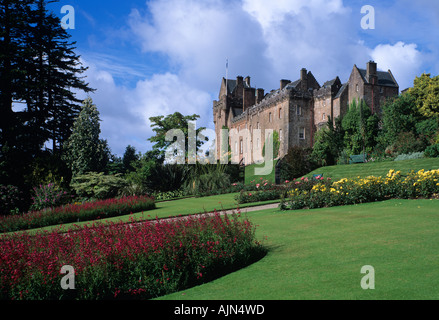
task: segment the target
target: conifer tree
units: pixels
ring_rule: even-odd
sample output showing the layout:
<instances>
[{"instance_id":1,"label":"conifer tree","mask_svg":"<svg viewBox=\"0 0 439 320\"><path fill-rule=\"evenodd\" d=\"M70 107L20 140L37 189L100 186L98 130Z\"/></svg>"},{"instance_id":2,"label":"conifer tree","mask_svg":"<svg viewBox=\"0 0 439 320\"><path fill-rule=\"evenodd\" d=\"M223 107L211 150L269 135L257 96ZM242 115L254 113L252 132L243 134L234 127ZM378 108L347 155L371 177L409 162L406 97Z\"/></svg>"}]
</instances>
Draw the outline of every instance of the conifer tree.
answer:
<instances>
[{"instance_id":1,"label":"conifer tree","mask_svg":"<svg viewBox=\"0 0 439 320\"><path fill-rule=\"evenodd\" d=\"M107 141L99 138L101 132L100 125L99 113L91 98L87 98L83 103L82 108L74 124L72 133L64 146L65 153L64 158L67 164L71 168L74 177L75 176L89 172L101 172L107 165L110 157L110 153Z\"/></svg>"},{"instance_id":2,"label":"conifer tree","mask_svg":"<svg viewBox=\"0 0 439 320\"><path fill-rule=\"evenodd\" d=\"M27 169L30 169L32 161L40 154L45 143L52 138L54 151L59 150L70 134L74 119L78 115L81 100L77 99L74 92L82 91L87 92L93 91L80 75L87 69L81 65L79 56L75 54L75 43L69 41L70 35L62 28L60 19L47 9L49 3L44 0L1 0L0 6L0 167L7 173L1 176L0 184L13 183L17 185L22 184Z\"/></svg>"}]
</instances>

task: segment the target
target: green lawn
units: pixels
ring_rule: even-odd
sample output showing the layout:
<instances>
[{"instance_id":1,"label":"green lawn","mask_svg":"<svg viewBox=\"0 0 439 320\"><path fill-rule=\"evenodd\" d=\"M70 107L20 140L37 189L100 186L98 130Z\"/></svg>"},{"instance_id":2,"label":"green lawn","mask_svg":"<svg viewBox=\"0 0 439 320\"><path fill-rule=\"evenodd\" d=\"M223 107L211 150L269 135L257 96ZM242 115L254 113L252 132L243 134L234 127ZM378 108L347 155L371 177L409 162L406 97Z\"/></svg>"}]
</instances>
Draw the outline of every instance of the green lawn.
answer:
<instances>
[{"instance_id":1,"label":"green lawn","mask_svg":"<svg viewBox=\"0 0 439 320\"><path fill-rule=\"evenodd\" d=\"M239 193L234 193L198 198L187 198L170 201L160 202L156 202L156 209L147 211L143 213L135 213L132 215L128 215L99 220L104 222L107 221L120 222L118 221L128 222L130 218L140 219L144 220L146 219L165 218L183 215L199 214L201 213L225 210L249 207L279 202L279 200L275 200L238 205L234 197ZM50 231L60 226L52 226L50 227L30 230L31 233L43 230ZM64 227L68 228L74 225L80 226L91 223L89 222L79 222L77 223L65 224Z\"/></svg>"},{"instance_id":2,"label":"green lawn","mask_svg":"<svg viewBox=\"0 0 439 320\"><path fill-rule=\"evenodd\" d=\"M270 173L271 174L265 175L267 176L257 175L255 173L255 169L258 168L264 168L264 164L260 165L255 164L249 165L245 167L245 184L250 184L251 181L256 180L260 180L260 178L262 178L269 181L273 183L275 182L275 167L277 163L277 160L273 160L273 167Z\"/></svg>"},{"instance_id":3,"label":"green lawn","mask_svg":"<svg viewBox=\"0 0 439 320\"><path fill-rule=\"evenodd\" d=\"M435 169L439 169L439 158L426 158L422 159L399 161L394 161L376 162L347 165L342 165L323 167L316 170L305 176L311 177L315 174L324 174L324 177L329 177L335 180L338 180L344 178L354 178L358 176L364 177L372 175L377 176L382 176L387 174L392 169L399 170L403 173L407 173L413 170L417 171L423 169L428 170Z\"/></svg>"},{"instance_id":4,"label":"green lawn","mask_svg":"<svg viewBox=\"0 0 439 320\"><path fill-rule=\"evenodd\" d=\"M268 255L260 261L246 268L206 284L160 298L175 300L195 299L204 300L246 300L347 299L439 299L439 200L392 200L388 201L353 206L281 212L276 210L259 211L247 214L258 227L258 238L267 237L266 244L270 249ZM375 270L375 290L363 290L360 285L363 275L360 271L364 265L372 265Z\"/></svg>"}]
</instances>

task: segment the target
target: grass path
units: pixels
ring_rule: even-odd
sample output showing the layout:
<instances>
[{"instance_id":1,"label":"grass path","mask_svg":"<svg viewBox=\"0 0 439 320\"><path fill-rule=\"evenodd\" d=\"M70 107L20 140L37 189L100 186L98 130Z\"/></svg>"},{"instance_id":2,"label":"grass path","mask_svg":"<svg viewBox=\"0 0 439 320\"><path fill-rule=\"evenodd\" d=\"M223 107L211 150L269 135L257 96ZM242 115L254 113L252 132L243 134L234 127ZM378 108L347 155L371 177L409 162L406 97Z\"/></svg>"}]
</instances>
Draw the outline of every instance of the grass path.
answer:
<instances>
[{"instance_id":1,"label":"grass path","mask_svg":"<svg viewBox=\"0 0 439 320\"><path fill-rule=\"evenodd\" d=\"M439 299L439 226L439 200L391 200L390 201L342 207L281 212L277 210L268 210L249 213L250 219L259 226L258 231L259 238L267 237L266 244L270 249L269 254L262 260L244 269L207 284L160 298L174 300L243 300L350 299ZM376 290L363 290L359 284L363 276L360 272L363 265L370 265L375 268Z\"/></svg>"},{"instance_id":2,"label":"grass path","mask_svg":"<svg viewBox=\"0 0 439 320\"><path fill-rule=\"evenodd\" d=\"M306 176L311 177L315 174L324 174L325 177L329 177L335 180L339 180L343 178L355 178L358 176L363 177L372 176L384 176L392 169L399 170L404 174L409 172L412 170L418 171L422 169L426 170L437 169L439 168L439 158L424 158L426 159L421 159L398 161L394 161L376 162L347 165L342 165L323 167L316 170L306 175Z\"/></svg>"},{"instance_id":3,"label":"grass path","mask_svg":"<svg viewBox=\"0 0 439 320\"><path fill-rule=\"evenodd\" d=\"M131 215L120 216L106 219L98 220L102 222L128 222L132 218L138 220L161 219L179 216L199 214L208 212L228 210L235 210L238 208L245 208L276 203L280 202L277 200L268 201L244 204L240 205L236 202L235 197L238 193L228 194L218 195L200 198L187 198L170 201L158 202L156 204L156 209L143 212L135 213ZM87 221L85 222L81 222L66 224L63 225L66 230L74 226L82 226L93 222ZM39 231L49 231L57 228L60 226L51 226L48 227L30 230L26 231L32 233Z\"/></svg>"}]
</instances>

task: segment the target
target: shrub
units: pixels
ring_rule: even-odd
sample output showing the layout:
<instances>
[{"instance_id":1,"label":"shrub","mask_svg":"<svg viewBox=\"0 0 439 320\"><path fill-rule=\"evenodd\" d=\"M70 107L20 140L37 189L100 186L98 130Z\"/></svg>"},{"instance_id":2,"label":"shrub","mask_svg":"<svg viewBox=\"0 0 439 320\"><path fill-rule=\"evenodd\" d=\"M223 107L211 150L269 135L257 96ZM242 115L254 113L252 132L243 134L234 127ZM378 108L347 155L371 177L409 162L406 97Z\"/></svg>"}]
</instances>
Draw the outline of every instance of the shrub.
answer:
<instances>
[{"instance_id":1,"label":"shrub","mask_svg":"<svg viewBox=\"0 0 439 320\"><path fill-rule=\"evenodd\" d=\"M430 146L426 148L425 152L425 156L429 158L432 158L439 157L439 144L435 144L435 145Z\"/></svg>"},{"instance_id":2,"label":"shrub","mask_svg":"<svg viewBox=\"0 0 439 320\"><path fill-rule=\"evenodd\" d=\"M425 142L421 139L416 137L414 133L412 132L403 132L399 134L397 139L393 146L397 153L401 154L405 154L424 151L424 150L426 146Z\"/></svg>"},{"instance_id":3,"label":"shrub","mask_svg":"<svg viewBox=\"0 0 439 320\"><path fill-rule=\"evenodd\" d=\"M175 190L177 191L159 192L154 192L153 195L156 200L157 201L170 200L184 197L185 196L186 196L185 192L182 190Z\"/></svg>"},{"instance_id":4,"label":"shrub","mask_svg":"<svg viewBox=\"0 0 439 320\"><path fill-rule=\"evenodd\" d=\"M430 118L417 123L416 124L416 131L419 136L425 137L426 140L430 142L430 143L434 141L435 136L439 130L439 122L438 118L433 117L435 118Z\"/></svg>"},{"instance_id":5,"label":"shrub","mask_svg":"<svg viewBox=\"0 0 439 320\"><path fill-rule=\"evenodd\" d=\"M268 190L254 191L241 191L241 193L235 197L235 198L239 204L249 203L256 202L281 199L280 198L287 192L285 188L284 188L279 187Z\"/></svg>"},{"instance_id":6,"label":"shrub","mask_svg":"<svg viewBox=\"0 0 439 320\"><path fill-rule=\"evenodd\" d=\"M4 186L6 185L0 185L0 216L2 215L17 214L19 210L20 203L24 200L21 193L17 187L10 185Z\"/></svg>"},{"instance_id":7,"label":"shrub","mask_svg":"<svg viewBox=\"0 0 439 320\"><path fill-rule=\"evenodd\" d=\"M287 154L281 161L279 165L280 178L284 181L287 180L292 180L304 176L318 167L317 163L313 160L311 154L313 149L307 148L303 148L298 146L294 146L289 149Z\"/></svg>"},{"instance_id":8,"label":"shrub","mask_svg":"<svg viewBox=\"0 0 439 320\"><path fill-rule=\"evenodd\" d=\"M235 198L239 204L272 200L283 199L287 196L287 191L293 188L303 191L309 191L317 184L330 184L331 178L326 179L320 176L313 179L308 179L307 177L303 177L299 180L294 180L291 182L287 180L283 184L279 185L270 184L267 180L257 181L260 183L255 183L255 181L252 181L249 188L242 189L239 195L235 196Z\"/></svg>"},{"instance_id":9,"label":"shrub","mask_svg":"<svg viewBox=\"0 0 439 320\"><path fill-rule=\"evenodd\" d=\"M193 168L192 174L186 180L184 186L184 191L188 194L197 195L201 196L204 195L208 195L218 193L223 193L222 189L223 190L227 189L231 184L230 176L226 172L227 166L218 164L216 165L203 165L199 164Z\"/></svg>"},{"instance_id":10,"label":"shrub","mask_svg":"<svg viewBox=\"0 0 439 320\"><path fill-rule=\"evenodd\" d=\"M424 158L424 152L417 152L413 153L407 154L402 154L396 157L394 161L401 161L408 160L419 159Z\"/></svg>"},{"instance_id":11,"label":"shrub","mask_svg":"<svg viewBox=\"0 0 439 320\"><path fill-rule=\"evenodd\" d=\"M78 197L87 200L91 200L98 199L100 200L113 198L119 195L120 193L128 184L119 174L113 175L105 175L102 173L91 172L86 174L85 174L74 177L72 180L71 186L75 191Z\"/></svg>"},{"instance_id":12,"label":"shrub","mask_svg":"<svg viewBox=\"0 0 439 320\"><path fill-rule=\"evenodd\" d=\"M32 198L33 202L31 206L31 210L35 211L44 209L54 207L60 206L67 203L68 199L68 193L61 188L58 184L50 183L46 185L40 185L38 188L34 186L33 190L34 194Z\"/></svg>"},{"instance_id":13,"label":"shrub","mask_svg":"<svg viewBox=\"0 0 439 320\"><path fill-rule=\"evenodd\" d=\"M238 213L229 217L217 213L213 216L187 217L170 221L154 221L144 222L132 220L131 224L117 223L98 225L90 225L82 229L72 230L66 233L55 232L32 235L25 233L0 238L0 300L50 300L71 299L84 300L137 299L148 299L178 291L207 282L255 262L266 254L266 249L256 239L254 225ZM71 265L75 270L75 290L63 291L59 283L63 275L59 273L63 265Z\"/></svg>"}]
</instances>

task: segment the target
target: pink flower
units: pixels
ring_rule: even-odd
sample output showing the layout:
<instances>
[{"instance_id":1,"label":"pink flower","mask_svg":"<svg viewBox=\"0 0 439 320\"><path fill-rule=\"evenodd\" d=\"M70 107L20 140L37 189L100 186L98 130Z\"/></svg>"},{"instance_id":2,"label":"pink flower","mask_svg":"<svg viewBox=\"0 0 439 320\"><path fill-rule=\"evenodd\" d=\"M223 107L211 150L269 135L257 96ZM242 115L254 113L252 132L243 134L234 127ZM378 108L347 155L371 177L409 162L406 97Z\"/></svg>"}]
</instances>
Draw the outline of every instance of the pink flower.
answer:
<instances>
[{"instance_id":1,"label":"pink flower","mask_svg":"<svg viewBox=\"0 0 439 320\"><path fill-rule=\"evenodd\" d=\"M256 187L259 188L260 186L260 184L257 184Z\"/></svg>"},{"instance_id":2,"label":"pink flower","mask_svg":"<svg viewBox=\"0 0 439 320\"><path fill-rule=\"evenodd\" d=\"M286 179L285 183L289 183L291 181L287 180Z\"/></svg>"}]
</instances>

